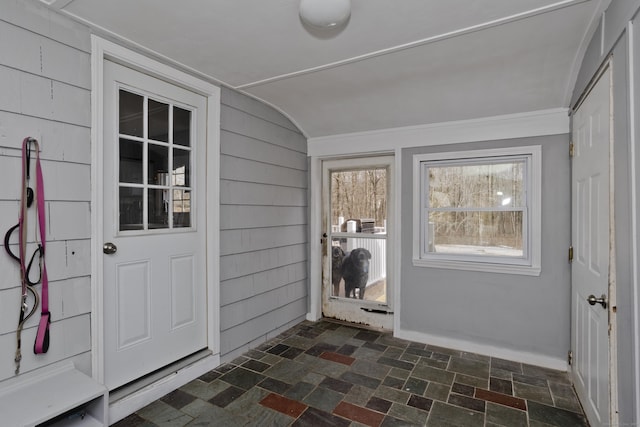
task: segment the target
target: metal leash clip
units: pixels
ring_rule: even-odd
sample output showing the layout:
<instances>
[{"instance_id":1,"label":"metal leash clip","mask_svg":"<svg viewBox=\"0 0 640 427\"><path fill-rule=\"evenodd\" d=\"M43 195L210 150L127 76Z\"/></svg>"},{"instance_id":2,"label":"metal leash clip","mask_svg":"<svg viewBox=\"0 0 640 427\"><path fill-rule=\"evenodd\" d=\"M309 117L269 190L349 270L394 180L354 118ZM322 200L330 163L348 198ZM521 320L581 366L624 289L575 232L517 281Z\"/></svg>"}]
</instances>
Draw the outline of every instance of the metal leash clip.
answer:
<instances>
[{"instance_id":1,"label":"metal leash clip","mask_svg":"<svg viewBox=\"0 0 640 427\"><path fill-rule=\"evenodd\" d=\"M39 296L32 286L26 286L27 291L31 293L34 299L33 307L29 312L29 306L27 302L27 294L22 295L22 300L19 325L16 333L17 343L15 356L14 361L16 365L15 374L18 375L20 370L20 363L22 358L21 351L21 333L24 325L27 321L36 311L39 304Z\"/></svg>"}]
</instances>

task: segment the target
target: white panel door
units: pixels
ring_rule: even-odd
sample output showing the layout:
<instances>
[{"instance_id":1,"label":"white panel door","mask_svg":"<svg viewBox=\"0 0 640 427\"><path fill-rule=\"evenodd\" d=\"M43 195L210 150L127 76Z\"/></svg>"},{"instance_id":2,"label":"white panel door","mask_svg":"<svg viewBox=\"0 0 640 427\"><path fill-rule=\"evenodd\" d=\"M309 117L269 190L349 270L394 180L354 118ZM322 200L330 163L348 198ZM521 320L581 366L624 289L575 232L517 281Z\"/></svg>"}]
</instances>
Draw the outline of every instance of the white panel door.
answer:
<instances>
[{"instance_id":1,"label":"white panel door","mask_svg":"<svg viewBox=\"0 0 640 427\"><path fill-rule=\"evenodd\" d=\"M104 79L104 256L104 368L105 384L112 390L207 347L205 257L205 148L206 99L199 95L120 65L105 60Z\"/></svg>"},{"instance_id":2,"label":"white panel door","mask_svg":"<svg viewBox=\"0 0 640 427\"><path fill-rule=\"evenodd\" d=\"M609 190L610 110L610 70L606 70L574 115L573 130L574 156L572 166L572 230L574 253L572 268L572 349L574 356L572 371L575 387L592 426L608 425L610 416L609 375L609 308L607 303L609 279Z\"/></svg>"}]
</instances>

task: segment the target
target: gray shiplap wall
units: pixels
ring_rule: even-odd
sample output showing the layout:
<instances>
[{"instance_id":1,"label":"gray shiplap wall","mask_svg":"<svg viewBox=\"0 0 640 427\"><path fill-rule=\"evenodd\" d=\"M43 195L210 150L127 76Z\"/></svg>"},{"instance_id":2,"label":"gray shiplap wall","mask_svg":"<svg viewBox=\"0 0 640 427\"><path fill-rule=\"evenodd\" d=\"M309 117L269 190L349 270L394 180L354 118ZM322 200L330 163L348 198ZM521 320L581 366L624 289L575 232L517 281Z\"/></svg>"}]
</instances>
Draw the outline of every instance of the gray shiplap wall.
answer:
<instances>
[{"instance_id":1,"label":"gray shiplap wall","mask_svg":"<svg viewBox=\"0 0 640 427\"><path fill-rule=\"evenodd\" d=\"M30 320L24 333L22 373L70 358L85 373L91 372L90 314L92 297L90 287L90 242L91 232L90 199L91 152L90 129L91 51L90 30L34 2L19 0L2 0L0 7L0 181L0 232L15 224L18 216L21 139L29 135L41 140L49 218L47 252L53 320L51 349L46 356L35 356L30 352L37 318ZM307 308L307 171L306 140L292 123L275 109L225 88L222 92L221 169L210 173L221 173L221 349L224 360L261 343L305 318ZM0 252L0 382L13 376L16 326L19 295L19 272L16 264Z\"/></svg>"},{"instance_id":2,"label":"gray shiplap wall","mask_svg":"<svg viewBox=\"0 0 640 427\"><path fill-rule=\"evenodd\" d=\"M88 29L31 2L7 0L0 5L0 181L0 234L17 222L20 196L21 142L24 137L31 136L40 140L45 189L47 221L47 264L50 282L51 346L47 355L34 356L32 350L39 312L27 322L23 334L21 374L66 359L73 360L82 371L90 374L90 315L91 303L90 280L90 166L91 158L90 135L90 41ZM14 376L15 331L17 326L20 285L18 265L1 251L0 256L0 381ZM34 232L29 230L29 240L33 240ZM30 218L31 227L35 224L35 218ZM17 242L17 232L11 243Z\"/></svg>"},{"instance_id":3,"label":"gray shiplap wall","mask_svg":"<svg viewBox=\"0 0 640 427\"><path fill-rule=\"evenodd\" d=\"M272 108L231 90L223 89L221 97L221 207L220 267L221 275L221 355L223 361L229 360L248 349L256 346L305 318L307 310L307 176L306 139L290 121Z\"/></svg>"}]
</instances>

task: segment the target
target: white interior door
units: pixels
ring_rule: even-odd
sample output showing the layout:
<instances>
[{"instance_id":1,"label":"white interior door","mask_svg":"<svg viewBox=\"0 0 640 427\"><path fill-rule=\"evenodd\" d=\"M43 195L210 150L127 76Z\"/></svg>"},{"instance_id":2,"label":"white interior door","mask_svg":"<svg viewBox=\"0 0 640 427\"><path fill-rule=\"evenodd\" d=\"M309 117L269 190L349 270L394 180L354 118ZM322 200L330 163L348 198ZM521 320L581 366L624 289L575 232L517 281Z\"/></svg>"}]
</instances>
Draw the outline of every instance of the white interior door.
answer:
<instances>
[{"instance_id":1,"label":"white interior door","mask_svg":"<svg viewBox=\"0 0 640 427\"><path fill-rule=\"evenodd\" d=\"M323 161L323 265L322 308L325 317L390 329L393 327L391 279L391 247L387 243L391 234L389 213L392 202L393 157L373 157L367 158Z\"/></svg>"},{"instance_id":2,"label":"white interior door","mask_svg":"<svg viewBox=\"0 0 640 427\"><path fill-rule=\"evenodd\" d=\"M103 230L105 243L103 259L104 359L104 382L111 390L207 347L206 302L205 177L206 99L202 96L109 61L104 62L104 195Z\"/></svg>"},{"instance_id":3,"label":"white interior door","mask_svg":"<svg viewBox=\"0 0 640 427\"><path fill-rule=\"evenodd\" d=\"M572 230L574 253L572 268L572 349L574 356L572 371L575 387L592 426L609 425L610 410L609 379L609 307L607 303L609 291L609 210L610 178L609 174L610 158L610 100L611 70L607 69L573 116L573 132L574 154L572 166Z\"/></svg>"}]
</instances>

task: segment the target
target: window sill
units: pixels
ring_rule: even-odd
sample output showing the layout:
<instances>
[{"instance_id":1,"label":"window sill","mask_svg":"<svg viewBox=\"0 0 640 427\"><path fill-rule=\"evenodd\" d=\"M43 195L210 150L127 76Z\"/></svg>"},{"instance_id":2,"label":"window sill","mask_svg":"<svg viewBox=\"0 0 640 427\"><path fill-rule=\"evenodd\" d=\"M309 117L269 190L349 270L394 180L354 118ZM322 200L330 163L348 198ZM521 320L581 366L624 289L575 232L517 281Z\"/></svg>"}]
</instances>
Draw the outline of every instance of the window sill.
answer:
<instances>
[{"instance_id":1,"label":"window sill","mask_svg":"<svg viewBox=\"0 0 640 427\"><path fill-rule=\"evenodd\" d=\"M539 276L541 272L541 266L517 265L480 262L475 262L448 260L433 260L417 259L413 258L413 266L420 267L448 269L470 271L476 271L493 273L534 276Z\"/></svg>"}]
</instances>

